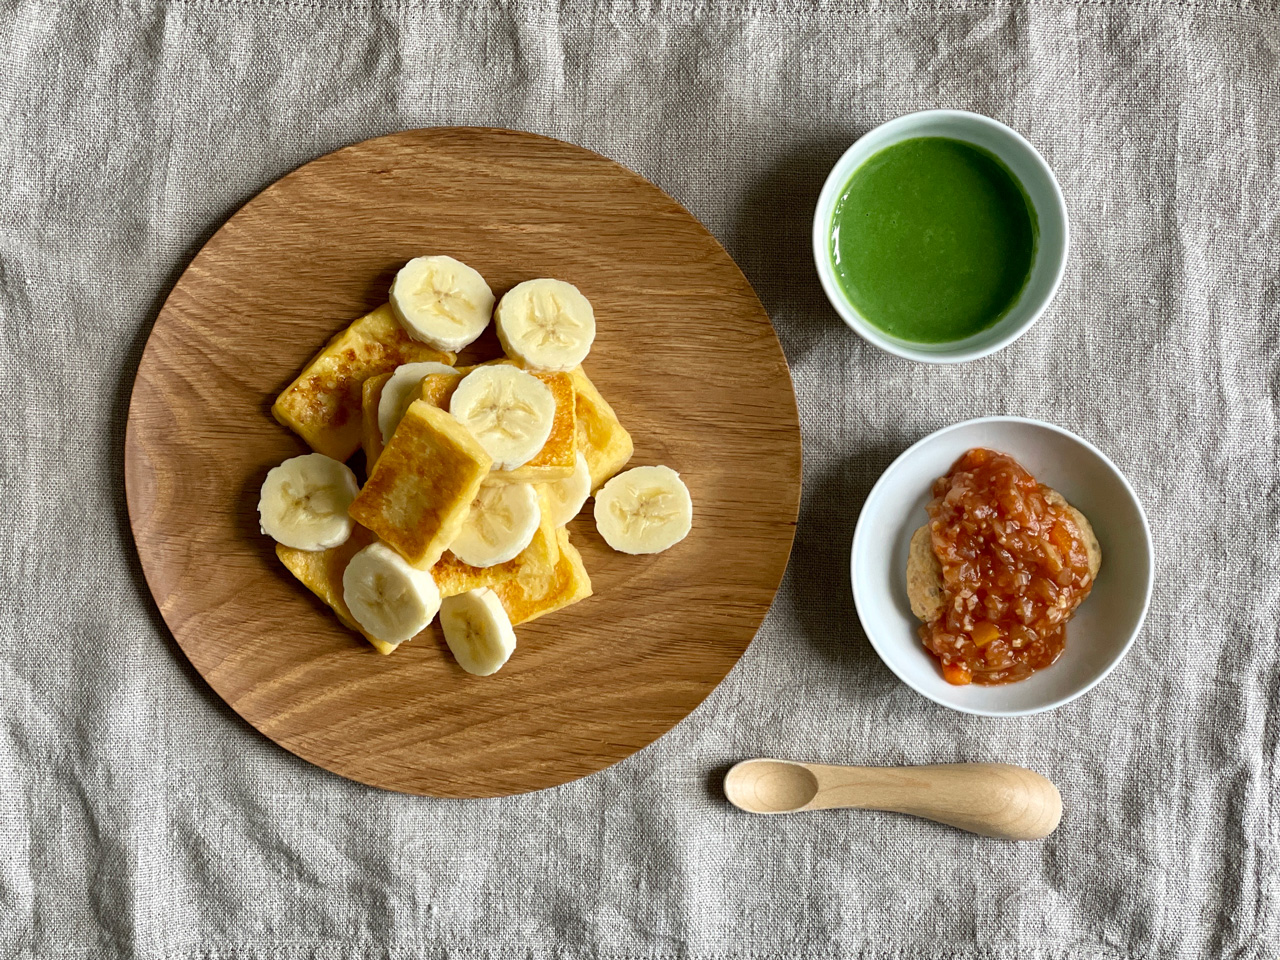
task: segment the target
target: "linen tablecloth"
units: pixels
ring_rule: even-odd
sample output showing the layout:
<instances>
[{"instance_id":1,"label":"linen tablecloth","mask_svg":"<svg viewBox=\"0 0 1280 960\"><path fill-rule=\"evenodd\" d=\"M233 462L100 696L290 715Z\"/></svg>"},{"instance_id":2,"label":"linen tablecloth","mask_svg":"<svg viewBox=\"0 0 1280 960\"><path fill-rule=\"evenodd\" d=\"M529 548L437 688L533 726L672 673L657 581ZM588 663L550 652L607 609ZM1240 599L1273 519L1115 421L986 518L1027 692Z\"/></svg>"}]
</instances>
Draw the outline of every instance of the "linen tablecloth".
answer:
<instances>
[{"instance_id":1,"label":"linen tablecloth","mask_svg":"<svg viewBox=\"0 0 1280 960\"><path fill-rule=\"evenodd\" d=\"M801 2L456 2L4 0L0 5L0 396L4 417L0 542L0 957L252 959L308 957L821 958L1258 958L1275 956L1279 939L1280 545L1280 14L1274 2ZM150 601L128 531L122 479L123 431L134 370L160 302L201 243L246 199L295 166L339 146L401 128L442 124L507 125L570 140L609 155L661 185L707 224L743 266L771 314L792 367L804 427L804 497L792 564L764 627L728 680L669 736L612 769L560 788L497 801L447 802L389 794L344 781L284 753L237 718L185 663ZM880 471L908 444L942 425L985 413L1048 418L1100 445L1130 478L1149 513L1157 549L1156 593L1144 633L1122 666L1094 692L1050 714L1015 720L960 716L909 691L879 662L858 625L847 582L847 550L861 502ZM812 204L829 165L859 135L880 121L927 106L972 109L1006 121L1036 144L1059 175L1074 229L1070 265L1058 299L1040 325L1000 355L958 367L928 368L877 352L841 325L820 294L807 243ZM727 763L759 754L883 764L996 759L1030 765L1060 784L1067 808L1061 828L1044 843L1004 844L888 813L753 819L726 806L717 785Z\"/></svg>"}]
</instances>

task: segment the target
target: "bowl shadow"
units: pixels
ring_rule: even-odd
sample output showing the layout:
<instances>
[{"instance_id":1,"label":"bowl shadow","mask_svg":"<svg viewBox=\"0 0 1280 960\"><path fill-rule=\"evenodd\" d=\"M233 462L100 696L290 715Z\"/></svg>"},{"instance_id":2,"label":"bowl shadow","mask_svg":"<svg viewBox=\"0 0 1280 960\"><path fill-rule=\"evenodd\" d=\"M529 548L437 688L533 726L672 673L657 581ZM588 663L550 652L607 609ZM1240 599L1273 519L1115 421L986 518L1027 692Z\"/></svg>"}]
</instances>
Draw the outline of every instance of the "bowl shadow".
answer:
<instances>
[{"instance_id":1,"label":"bowl shadow","mask_svg":"<svg viewBox=\"0 0 1280 960\"><path fill-rule=\"evenodd\" d=\"M911 441L904 437L901 442L877 442L858 452L855 458L842 458L809 480L802 504L787 582L792 614L800 632L818 657L849 669L841 671L844 681L857 686L846 693L863 697L895 692L901 683L875 653L858 617L849 576L850 550L857 521L867 497L876 480Z\"/></svg>"},{"instance_id":2,"label":"bowl shadow","mask_svg":"<svg viewBox=\"0 0 1280 960\"><path fill-rule=\"evenodd\" d=\"M806 356L822 339L836 331L847 332L844 324L826 299L813 262L811 238L814 212L821 189L836 160L869 128L857 128L812 139L789 150L779 162L746 190L726 246L755 289L771 319L788 360L793 364Z\"/></svg>"}]
</instances>

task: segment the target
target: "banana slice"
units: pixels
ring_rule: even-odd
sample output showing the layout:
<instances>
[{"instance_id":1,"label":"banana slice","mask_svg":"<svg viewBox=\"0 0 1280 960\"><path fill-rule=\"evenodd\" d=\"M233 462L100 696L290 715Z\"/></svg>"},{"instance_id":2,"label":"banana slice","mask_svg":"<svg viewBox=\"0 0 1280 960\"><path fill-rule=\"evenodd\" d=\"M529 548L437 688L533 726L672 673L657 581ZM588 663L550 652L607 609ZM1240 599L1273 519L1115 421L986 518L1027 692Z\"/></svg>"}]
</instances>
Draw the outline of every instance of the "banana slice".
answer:
<instances>
[{"instance_id":1,"label":"banana slice","mask_svg":"<svg viewBox=\"0 0 1280 960\"><path fill-rule=\"evenodd\" d=\"M530 543L539 526L541 511L536 489L530 484L488 483L482 486L458 535L448 548L462 562L473 567L484 568L507 562L522 552Z\"/></svg>"},{"instance_id":2,"label":"banana slice","mask_svg":"<svg viewBox=\"0 0 1280 960\"><path fill-rule=\"evenodd\" d=\"M631 469L615 476L596 493L594 513L598 531L609 546L620 552L631 554L646 554L662 552L685 538L692 527L692 505L689 491L677 472L666 466L644 466Z\"/></svg>"},{"instance_id":3,"label":"banana slice","mask_svg":"<svg viewBox=\"0 0 1280 960\"><path fill-rule=\"evenodd\" d=\"M589 466L583 454L579 452L576 456L574 472L570 477L545 484L551 508L553 527L562 527L576 517L581 510L591 492L591 476Z\"/></svg>"},{"instance_id":4,"label":"banana slice","mask_svg":"<svg viewBox=\"0 0 1280 960\"><path fill-rule=\"evenodd\" d=\"M553 279L536 279L520 283L502 297L495 313L495 325L501 345L508 355L531 369L552 372L569 370L579 365L589 352L595 337L596 327L593 309L586 297L573 284Z\"/></svg>"},{"instance_id":5,"label":"banana slice","mask_svg":"<svg viewBox=\"0 0 1280 960\"><path fill-rule=\"evenodd\" d=\"M441 598L434 580L429 572L415 569L386 544L376 541L354 555L343 573L343 600L354 618L367 633L384 643L397 645L413 637L426 628L440 609Z\"/></svg>"},{"instance_id":6,"label":"banana slice","mask_svg":"<svg viewBox=\"0 0 1280 960\"><path fill-rule=\"evenodd\" d=\"M390 305L409 336L441 350L456 351L468 345L480 336L489 322L495 298L486 281L476 270L449 256L425 256L412 259L397 273L390 290Z\"/></svg>"},{"instance_id":7,"label":"banana slice","mask_svg":"<svg viewBox=\"0 0 1280 960\"><path fill-rule=\"evenodd\" d=\"M351 534L353 523L347 512L359 489L355 474L344 464L318 452L289 459L269 471L262 486L258 506L261 530L285 546L300 550L317 551L341 545Z\"/></svg>"},{"instance_id":8,"label":"banana slice","mask_svg":"<svg viewBox=\"0 0 1280 960\"><path fill-rule=\"evenodd\" d=\"M399 365L384 386L378 408L378 423L384 444L389 443L392 435L408 407L418 396L418 389L422 379L431 374L457 374L456 368L439 362L417 362Z\"/></svg>"},{"instance_id":9,"label":"banana slice","mask_svg":"<svg viewBox=\"0 0 1280 960\"><path fill-rule=\"evenodd\" d=\"M502 364L477 367L460 382L450 401L450 413L470 430L494 462L493 469L510 470L520 467L534 457L546 443L554 422L556 403L550 388L532 375L513 365Z\"/></svg>"},{"instance_id":10,"label":"banana slice","mask_svg":"<svg viewBox=\"0 0 1280 960\"><path fill-rule=\"evenodd\" d=\"M440 621L448 646L463 670L474 675L485 676L493 674L505 664L516 647L516 636L507 613L494 591L489 588L481 588L444 599L440 612Z\"/></svg>"}]
</instances>

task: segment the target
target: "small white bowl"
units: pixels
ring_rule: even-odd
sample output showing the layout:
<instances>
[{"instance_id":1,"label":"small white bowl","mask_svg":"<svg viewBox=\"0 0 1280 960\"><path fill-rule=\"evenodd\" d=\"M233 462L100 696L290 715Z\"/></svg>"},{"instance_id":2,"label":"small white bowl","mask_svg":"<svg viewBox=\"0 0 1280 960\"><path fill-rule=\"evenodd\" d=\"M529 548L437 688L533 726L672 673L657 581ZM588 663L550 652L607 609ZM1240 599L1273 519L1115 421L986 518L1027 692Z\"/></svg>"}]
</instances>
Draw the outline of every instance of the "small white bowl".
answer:
<instances>
[{"instance_id":1,"label":"small white bowl","mask_svg":"<svg viewBox=\"0 0 1280 960\"><path fill-rule=\"evenodd\" d=\"M1145 514L1131 486L1111 461L1093 445L1063 429L1044 422L1012 417L991 417L967 421L939 430L911 446L887 468L870 492L857 523L852 547L851 575L858 616L871 643L886 665L905 683L931 700L959 711L988 716L1018 716L1050 710L1079 697L1101 681L1123 658L1141 629L1153 588L1153 547ZM1094 587L1067 627L1066 649L1057 662L1022 681L999 686L952 685L943 680L937 660L925 649L916 632L921 623L910 612L905 575L910 535L929 519L925 509L934 480L945 474L963 453L978 446L1010 454L1043 483L1056 489L1091 521L1102 550L1102 564Z\"/></svg>"},{"instance_id":2,"label":"small white bowl","mask_svg":"<svg viewBox=\"0 0 1280 960\"><path fill-rule=\"evenodd\" d=\"M1006 125L985 116L964 111L932 110L904 115L872 129L849 148L831 170L818 199L813 224L813 252L819 278L828 299L845 322L866 341L890 353L910 359L932 363L957 363L980 358L1003 348L1027 331L1040 317L1052 301L1063 277L1068 253L1068 219L1064 198L1055 176L1043 158L1027 140ZM868 322L849 301L836 276L829 245L835 205L856 170L870 157L892 144L916 137L943 137L970 143L996 156L1018 179L1032 205L1039 228L1030 277L1016 302L997 323L963 340L934 344L917 343L894 337Z\"/></svg>"}]
</instances>

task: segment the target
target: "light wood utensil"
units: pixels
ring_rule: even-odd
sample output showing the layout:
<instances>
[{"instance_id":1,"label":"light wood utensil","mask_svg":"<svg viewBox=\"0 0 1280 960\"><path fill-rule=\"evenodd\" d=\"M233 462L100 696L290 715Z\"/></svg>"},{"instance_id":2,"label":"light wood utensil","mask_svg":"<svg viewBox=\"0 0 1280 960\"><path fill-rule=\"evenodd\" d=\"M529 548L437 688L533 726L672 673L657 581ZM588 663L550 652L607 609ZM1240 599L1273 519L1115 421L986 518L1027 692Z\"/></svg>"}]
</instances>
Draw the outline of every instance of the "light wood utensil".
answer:
<instances>
[{"instance_id":1,"label":"light wood utensil","mask_svg":"<svg viewBox=\"0 0 1280 960\"><path fill-rule=\"evenodd\" d=\"M773 814L840 808L872 809L905 813L944 823L980 835L1015 840L1039 840L1052 832L1060 821L1062 809L1060 793L1052 782L1031 770L1003 763L966 763L894 767L871 767L820 765L773 759L752 759L737 764L725 775L725 796L736 806L750 813Z\"/></svg>"}]
</instances>

